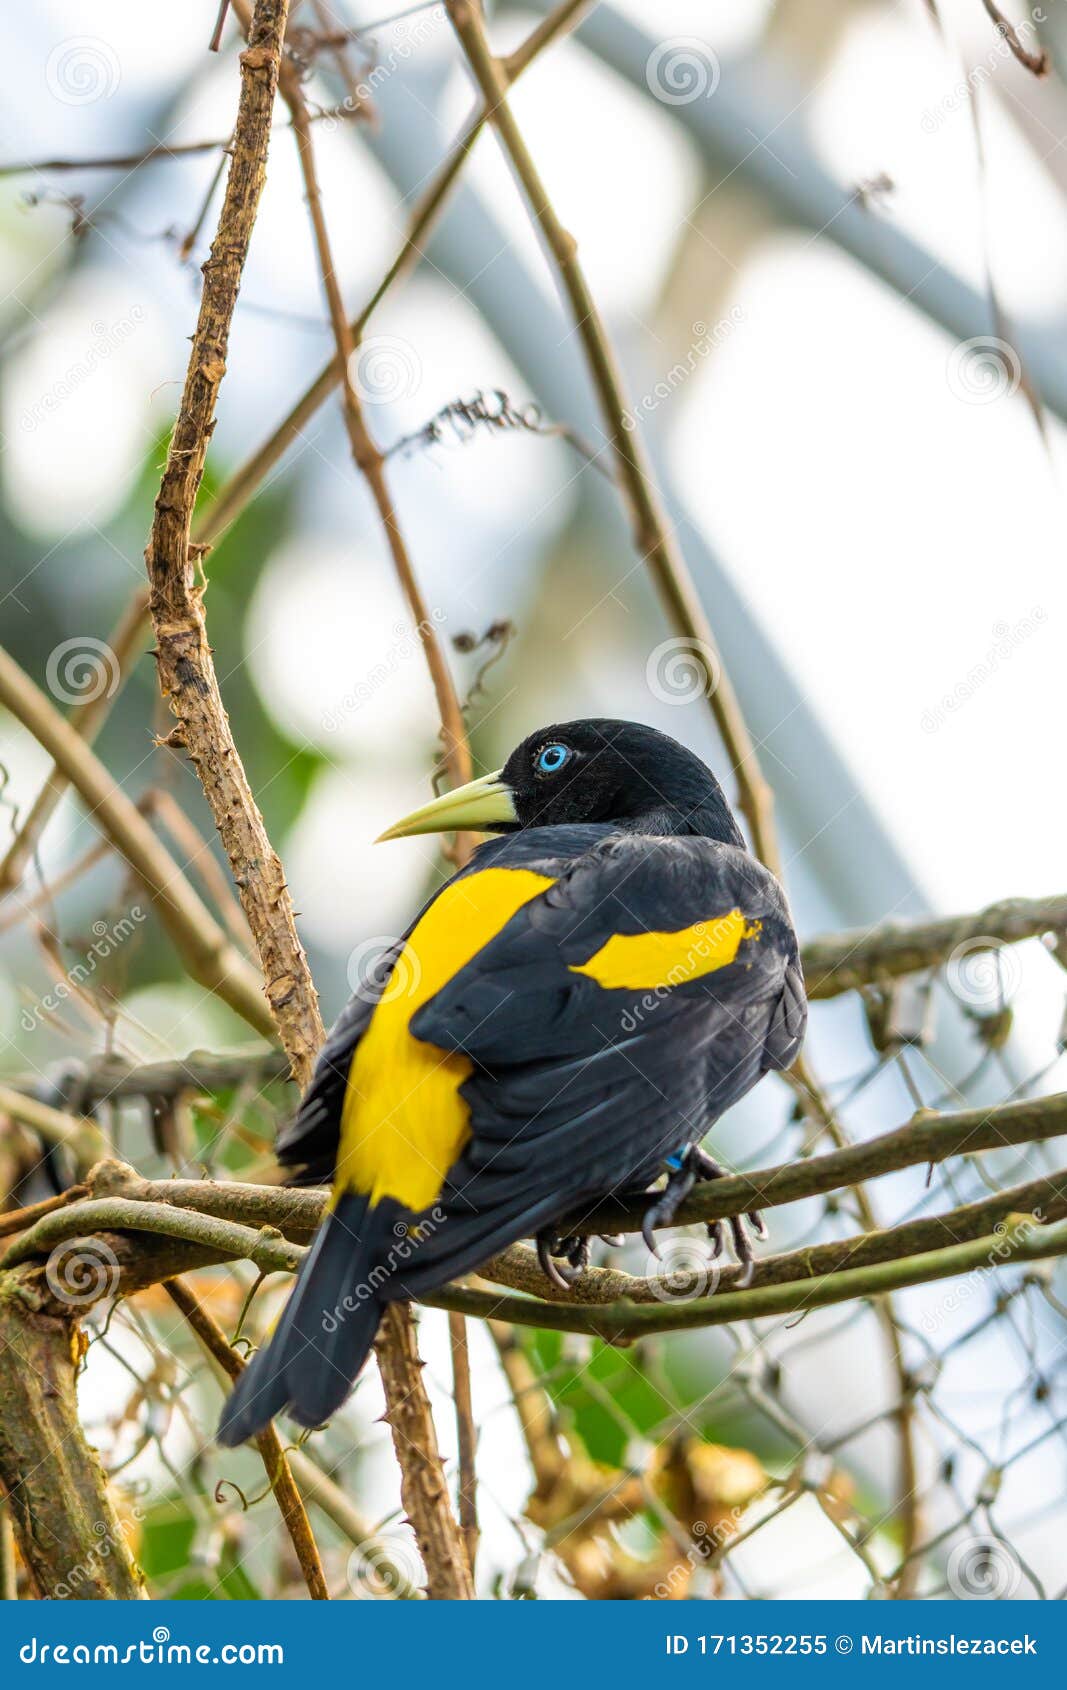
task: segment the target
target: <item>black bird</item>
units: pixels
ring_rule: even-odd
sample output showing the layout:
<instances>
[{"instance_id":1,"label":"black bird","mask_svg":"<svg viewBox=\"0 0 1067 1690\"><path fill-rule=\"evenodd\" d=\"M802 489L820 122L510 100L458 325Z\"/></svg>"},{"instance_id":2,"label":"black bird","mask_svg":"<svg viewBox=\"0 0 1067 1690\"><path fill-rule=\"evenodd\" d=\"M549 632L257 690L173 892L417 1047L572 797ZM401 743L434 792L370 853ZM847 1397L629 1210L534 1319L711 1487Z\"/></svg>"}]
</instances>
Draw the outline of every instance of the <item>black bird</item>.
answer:
<instances>
[{"instance_id":1,"label":"black bird","mask_svg":"<svg viewBox=\"0 0 1067 1690\"><path fill-rule=\"evenodd\" d=\"M713 1123L769 1070L787 1068L800 1049L807 1013L796 938L782 888L749 853L718 782L698 757L663 733L626 721L591 719L550 726L524 740L500 771L426 804L381 837L470 829L496 833L434 897L390 953L375 990L352 998L331 1031L298 1114L279 1137L277 1151L294 1184L333 1183L330 1209L272 1337L251 1361L224 1408L218 1438L228 1446L246 1440L284 1409L306 1427L321 1424L343 1403L369 1352L386 1303L439 1287L523 1236L535 1236L545 1271L566 1283L585 1259L585 1244L566 1228L567 1218L610 1194L647 1194L645 1235L668 1223L694 1182L723 1172L699 1146ZM750 1266L752 1251L740 1219L730 1223L737 1255ZM666 1188L647 1191L666 1172Z\"/></svg>"}]
</instances>

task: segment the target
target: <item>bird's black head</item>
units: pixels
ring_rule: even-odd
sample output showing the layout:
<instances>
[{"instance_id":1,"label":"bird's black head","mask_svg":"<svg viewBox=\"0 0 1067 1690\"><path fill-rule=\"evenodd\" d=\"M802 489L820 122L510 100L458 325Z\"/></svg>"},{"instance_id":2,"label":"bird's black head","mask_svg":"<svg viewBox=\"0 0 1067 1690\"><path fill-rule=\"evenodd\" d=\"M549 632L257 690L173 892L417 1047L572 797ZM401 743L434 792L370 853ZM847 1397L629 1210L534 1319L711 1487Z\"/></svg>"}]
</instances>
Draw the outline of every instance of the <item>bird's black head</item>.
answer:
<instances>
[{"instance_id":1,"label":"bird's black head","mask_svg":"<svg viewBox=\"0 0 1067 1690\"><path fill-rule=\"evenodd\" d=\"M382 837L462 829L508 833L523 828L582 823L609 823L623 830L656 835L697 834L737 845L745 844L719 783L699 757L665 734L638 723L598 717L551 725L527 737L511 754L499 772L447 794L406 818Z\"/></svg>"}]
</instances>

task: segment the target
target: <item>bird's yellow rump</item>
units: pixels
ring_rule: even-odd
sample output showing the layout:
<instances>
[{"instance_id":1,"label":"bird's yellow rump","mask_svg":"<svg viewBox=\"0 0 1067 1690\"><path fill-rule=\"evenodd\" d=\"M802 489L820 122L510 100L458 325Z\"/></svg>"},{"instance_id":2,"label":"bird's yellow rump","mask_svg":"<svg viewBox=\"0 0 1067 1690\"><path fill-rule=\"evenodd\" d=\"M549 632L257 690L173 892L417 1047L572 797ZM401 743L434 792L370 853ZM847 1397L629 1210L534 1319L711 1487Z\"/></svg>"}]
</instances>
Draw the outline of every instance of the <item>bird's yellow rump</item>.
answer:
<instances>
[{"instance_id":1,"label":"bird's yellow rump","mask_svg":"<svg viewBox=\"0 0 1067 1690\"><path fill-rule=\"evenodd\" d=\"M469 1111L458 1090L473 1068L468 1056L446 1052L412 1036L409 1025L415 1013L494 938L518 909L553 883L552 879L525 869L490 868L455 881L436 898L407 939L383 995L353 1056L344 1099L334 1201L349 1190L369 1195L372 1205L389 1196L416 1212L431 1207L440 1193L445 1176L469 1138Z\"/></svg>"}]
</instances>

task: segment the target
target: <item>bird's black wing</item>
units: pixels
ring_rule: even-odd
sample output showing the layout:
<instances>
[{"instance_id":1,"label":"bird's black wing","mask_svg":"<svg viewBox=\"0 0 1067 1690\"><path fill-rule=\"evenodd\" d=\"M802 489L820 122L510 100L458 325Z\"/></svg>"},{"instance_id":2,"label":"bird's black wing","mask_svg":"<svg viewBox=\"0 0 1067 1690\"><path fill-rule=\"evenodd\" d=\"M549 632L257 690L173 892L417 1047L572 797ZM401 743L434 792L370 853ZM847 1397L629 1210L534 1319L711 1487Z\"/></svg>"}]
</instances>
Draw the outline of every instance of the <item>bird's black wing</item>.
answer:
<instances>
[{"instance_id":1,"label":"bird's black wing","mask_svg":"<svg viewBox=\"0 0 1067 1690\"><path fill-rule=\"evenodd\" d=\"M278 1132L274 1149L289 1184L296 1186L325 1185L332 1181L337 1157L344 1099L354 1052L390 979L392 969L405 944L438 894L431 896L402 936L377 960L372 975L350 999L331 1028L318 1057L312 1077L294 1118ZM506 846L511 859L522 855L522 865L553 878L566 871L570 864L610 831L605 827L575 826L540 830L540 845L516 853L514 840L492 840L477 851L468 867L448 885L496 864Z\"/></svg>"},{"instance_id":2,"label":"bird's black wing","mask_svg":"<svg viewBox=\"0 0 1067 1690\"><path fill-rule=\"evenodd\" d=\"M584 1201L650 1181L666 1157L702 1135L769 1068L787 1066L803 1037L804 1003L795 936L781 889L771 875L739 848L696 837L653 838L589 829L545 829L516 834L483 849L475 866L529 867L546 859L546 835L566 831L594 836L548 888L521 908L492 940L413 1015L411 1035L447 1052L462 1052L475 1066L460 1091L470 1110L471 1137L450 1171L439 1202L402 1275L403 1289L416 1294L472 1267L495 1250L562 1217Z\"/></svg>"}]
</instances>

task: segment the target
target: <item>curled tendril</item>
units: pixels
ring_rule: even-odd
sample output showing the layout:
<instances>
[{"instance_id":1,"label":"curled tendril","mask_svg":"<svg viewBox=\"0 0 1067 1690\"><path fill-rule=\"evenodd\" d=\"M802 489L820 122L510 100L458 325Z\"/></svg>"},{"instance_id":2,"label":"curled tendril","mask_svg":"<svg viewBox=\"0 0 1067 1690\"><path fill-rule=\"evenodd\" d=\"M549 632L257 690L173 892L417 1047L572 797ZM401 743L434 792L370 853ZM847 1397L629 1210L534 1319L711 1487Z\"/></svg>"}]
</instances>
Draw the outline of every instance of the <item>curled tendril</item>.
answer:
<instances>
[{"instance_id":1,"label":"curled tendril","mask_svg":"<svg viewBox=\"0 0 1067 1690\"><path fill-rule=\"evenodd\" d=\"M234 1481L223 1476L217 1482L213 1493L216 1504L223 1505L227 1500L227 1492L232 1491L238 1497L243 1512L248 1512L250 1504L241 1487Z\"/></svg>"}]
</instances>

